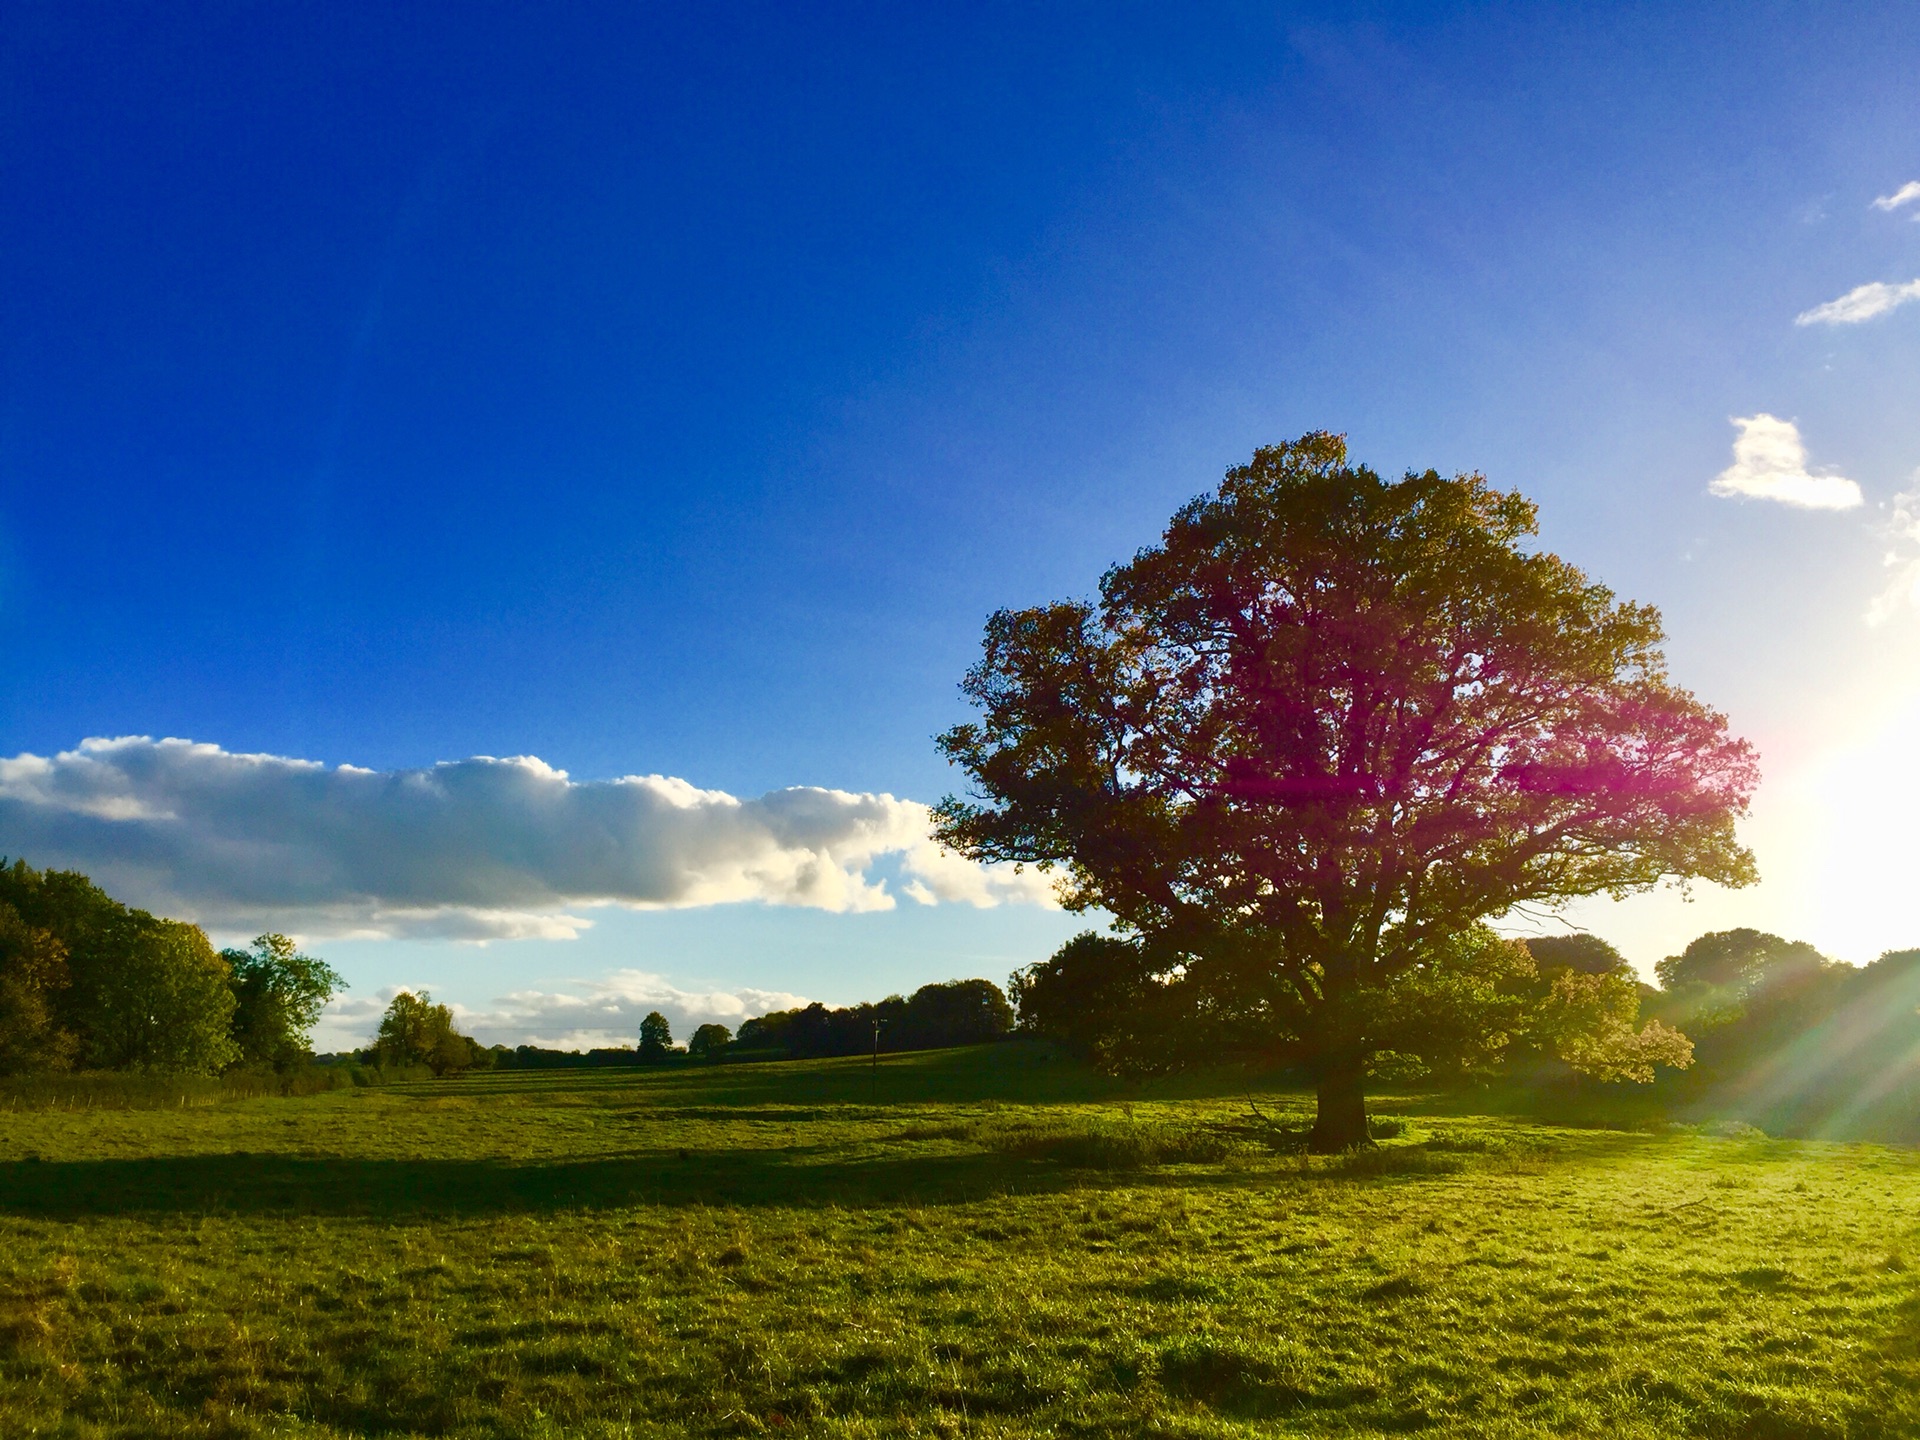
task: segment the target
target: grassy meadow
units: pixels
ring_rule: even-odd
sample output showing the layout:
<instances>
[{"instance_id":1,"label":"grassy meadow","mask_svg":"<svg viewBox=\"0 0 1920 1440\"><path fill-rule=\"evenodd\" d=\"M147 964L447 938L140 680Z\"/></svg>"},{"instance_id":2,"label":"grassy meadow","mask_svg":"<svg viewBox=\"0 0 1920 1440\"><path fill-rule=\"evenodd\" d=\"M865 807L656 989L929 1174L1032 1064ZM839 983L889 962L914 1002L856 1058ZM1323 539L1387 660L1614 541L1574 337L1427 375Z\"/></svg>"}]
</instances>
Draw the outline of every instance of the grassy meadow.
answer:
<instances>
[{"instance_id":1,"label":"grassy meadow","mask_svg":"<svg viewBox=\"0 0 1920 1440\"><path fill-rule=\"evenodd\" d=\"M520 1072L288 1097L187 1094L141 1108L0 1101L0 1436L290 1436L1041 1435L1920 1436L1920 1158L1906 1151L1665 1128L1564 1127L1405 1094L1381 1100L1380 1149L1335 1160L1303 1156L1289 1141L1307 1098L1199 1086L1126 1091L1022 1044L883 1058L641 1071Z\"/></svg>"}]
</instances>

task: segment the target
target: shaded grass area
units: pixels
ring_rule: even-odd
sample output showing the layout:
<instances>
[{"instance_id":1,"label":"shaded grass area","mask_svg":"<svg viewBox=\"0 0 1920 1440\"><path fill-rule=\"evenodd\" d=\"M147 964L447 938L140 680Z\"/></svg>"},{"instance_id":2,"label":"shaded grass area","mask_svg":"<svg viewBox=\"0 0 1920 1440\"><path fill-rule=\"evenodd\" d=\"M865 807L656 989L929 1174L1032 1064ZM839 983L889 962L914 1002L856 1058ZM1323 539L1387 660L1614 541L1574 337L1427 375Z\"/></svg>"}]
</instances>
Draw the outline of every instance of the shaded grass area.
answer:
<instances>
[{"instance_id":1,"label":"shaded grass area","mask_svg":"<svg viewBox=\"0 0 1920 1440\"><path fill-rule=\"evenodd\" d=\"M0 1113L9 1114L25 1109L65 1109L72 1110L185 1108L224 1104L236 1099L314 1094L369 1082L373 1072L350 1066L311 1066L284 1075L271 1072L236 1072L215 1077L117 1072L88 1072L0 1076ZM425 1078L428 1073L423 1066L405 1078Z\"/></svg>"},{"instance_id":2,"label":"shaded grass area","mask_svg":"<svg viewBox=\"0 0 1920 1440\"><path fill-rule=\"evenodd\" d=\"M1904 1151L1681 1131L1573 1128L1411 1096L1388 1099L1378 1151L1326 1160L1295 1148L1305 1098L1265 1093L1257 1117L1231 1087L1127 1092L1034 1050L1006 1047L856 1061L640 1072L529 1072L170 1110L17 1111L0 1116L0 1435L145 1436L1161 1435L1521 1435L1894 1436L1920 1431L1920 1163Z\"/></svg>"}]
</instances>

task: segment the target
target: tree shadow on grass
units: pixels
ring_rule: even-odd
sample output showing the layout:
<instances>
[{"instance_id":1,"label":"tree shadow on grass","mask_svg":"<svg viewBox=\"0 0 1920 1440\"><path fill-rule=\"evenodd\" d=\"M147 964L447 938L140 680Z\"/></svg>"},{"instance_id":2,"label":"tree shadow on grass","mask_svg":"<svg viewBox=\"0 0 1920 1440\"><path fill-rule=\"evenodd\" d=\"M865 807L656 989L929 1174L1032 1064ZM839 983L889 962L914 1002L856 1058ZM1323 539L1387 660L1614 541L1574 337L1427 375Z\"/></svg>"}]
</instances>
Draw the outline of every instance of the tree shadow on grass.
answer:
<instances>
[{"instance_id":1,"label":"tree shadow on grass","mask_svg":"<svg viewBox=\"0 0 1920 1440\"><path fill-rule=\"evenodd\" d=\"M743 1107L879 1107L988 1104L1041 1105L1233 1097L1253 1090L1263 1095L1299 1092L1297 1079L1273 1074L1248 1078L1237 1072L1193 1074L1134 1082L1100 1074L1044 1041L1010 1040L990 1045L881 1055L877 1065L864 1056L738 1064L685 1063L600 1069L500 1071L473 1074L454 1080L394 1084L387 1092L396 1099L428 1099L462 1094L499 1100L569 1093L588 1103L636 1103L661 1110L739 1114Z\"/></svg>"},{"instance_id":2,"label":"tree shadow on grass","mask_svg":"<svg viewBox=\"0 0 1920 1440\"><path fill-rule=\"evenodd\" d=\"M1114 1183L1116 1178L993 1153L810 1161L817 1151L646 1152L626 1157L555 1163L438 1159L398 1160L231 1154L116 1160L24 1161L0 1164L0 1214L56 1219L125 1215L190 1214L474 1217L495 1214L699 1205L797 1208L894 1204L959 1205L996 1194L1059 1190Z\"/></svg>"},{"instance_id":3,"label":"tree shadow on grass","mask_svg":"<svg viewBox=\"0 0 1920 1440\"><path fill-rule=\"evenodd\" d=\"M189 1214L450 1217L691 1206L788 1208L890 1206L955 1207L998 1196L1112 1189L1260 1190L1300 1183L1420 1184L1515 1160L1504 1152L1481 1154L1438 1140L1308 1163L1304 1157L1245 1167L1155 1161L1124 1146L1081 1144L1103 1136L1068 1129L1002 1137L1002 1144L959 1153L873 1154L868 1141L857 1155L834 1143L746 1149L644 1149L617 1156L548 1163L497 1159L388 1159L241 1153L66 1161L26 1160L0 1164L0 1214L62 1219L122 1215ZM1616 1136L1519 1158L1537 1163L1605 1161L1634 1146L1636 1137Z\"/></svg>"}]
</instances>

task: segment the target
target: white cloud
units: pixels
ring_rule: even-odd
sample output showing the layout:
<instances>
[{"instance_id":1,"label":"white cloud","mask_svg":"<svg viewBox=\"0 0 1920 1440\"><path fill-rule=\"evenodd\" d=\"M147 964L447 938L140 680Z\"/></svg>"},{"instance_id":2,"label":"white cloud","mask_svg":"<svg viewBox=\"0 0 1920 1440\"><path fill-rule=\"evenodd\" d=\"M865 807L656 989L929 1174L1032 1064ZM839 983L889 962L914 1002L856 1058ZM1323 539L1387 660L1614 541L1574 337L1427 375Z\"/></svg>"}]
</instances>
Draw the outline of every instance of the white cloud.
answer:
<instances>
[{"instance_id":1,"label":"white cloud","mask_svg":"<svg viewBox=\"0 0 1920 1440\"><path fill-rule=\"evenodd\" d=\"M1879 197L1872 202L1873 207L1885 211L1891 211L1920 199L1920 180L1905 183L1890 195Z\"/></svg>"},{"instance_id":2,"label":"white cloud","mask_svg":"<svg viewBox=\"0 0 1920 1440\"><path fill-rule=\"evenodd\" d=\"M1808 472L1806 448L1794 423L1762 412L1750 417L1733 417L1731 421L1740 431L1733 444L1734 463L1711 482L1710 490L1715 496L1770 500L1806 509L1849 509L1861 505L1863 498L1857 483L1837 474Z\"/></svg>"},{"instance_id":3,"label":"white cloud","mask_svg":"<svg viewBox=\"0 0 1920 1440\"><path fill-rule=\"evenodd\" d=\"M1920 298L1920 279L1902 284L1870 283L1859 286L1839 298L1803 312L1796 317L1795 324L1801 326L1855 324L1870 320Z\"/></svg>"},{"instance_id":4,"label":"white cloud","mask_svg":"<svg viewBox=\"0 0 1920 1440\"><path fill-rule=\"evenodd\" d=\"M0 760L0 852L88 872L121 899L231 933L273 928L310 936L497 938L571 938L592 922L570 910L600 904L667 909L751 901L845 912L891 909L897 901L878 865L898 866L898 888L918 903L1051 903L1050 883L1036 872L981 866L944 852L929 838L929 808L894 796L795 786L746 800L659 775L580 782L532 757L471 759L386 773L277 756L230 753L212 744L130 737L92 740L50 758L27 754Z\"/></svg>"}]
</instances>

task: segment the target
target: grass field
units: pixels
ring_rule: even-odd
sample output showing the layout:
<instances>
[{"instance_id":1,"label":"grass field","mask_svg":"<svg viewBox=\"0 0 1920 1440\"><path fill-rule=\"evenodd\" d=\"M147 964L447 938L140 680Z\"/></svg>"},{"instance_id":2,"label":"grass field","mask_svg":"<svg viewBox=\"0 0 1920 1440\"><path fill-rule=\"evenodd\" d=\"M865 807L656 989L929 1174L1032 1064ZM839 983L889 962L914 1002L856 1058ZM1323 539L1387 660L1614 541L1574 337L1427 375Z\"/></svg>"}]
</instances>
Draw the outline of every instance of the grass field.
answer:
<instances>
[{"instance_id":1,"label":"grass field","mask_svg":"<svg viewBox=\"0 0 1920 1440\"><path fill-rule=\"evenodd\" d=\"M1401 1434L1793 1437L1920 1435L1920 1159L1905 1151L1693 1133L1564 1128L1388 1097L1379 1151L1333 1161L1295 1154L1232 1093L1124 1092L1030 1048L1007 1046L856 1062L521 1074L156 1109L0 1109L0 1436L1163 1435ZM1262 1096L1268 1117L1299 1119L1302 1098Z\"/></svg>"}]
</instances>

